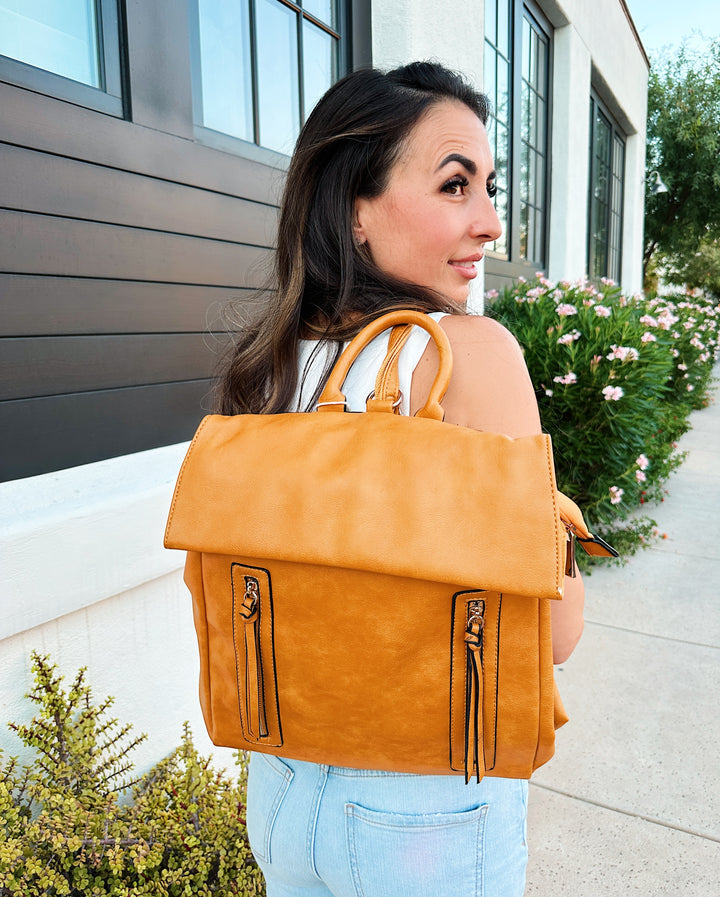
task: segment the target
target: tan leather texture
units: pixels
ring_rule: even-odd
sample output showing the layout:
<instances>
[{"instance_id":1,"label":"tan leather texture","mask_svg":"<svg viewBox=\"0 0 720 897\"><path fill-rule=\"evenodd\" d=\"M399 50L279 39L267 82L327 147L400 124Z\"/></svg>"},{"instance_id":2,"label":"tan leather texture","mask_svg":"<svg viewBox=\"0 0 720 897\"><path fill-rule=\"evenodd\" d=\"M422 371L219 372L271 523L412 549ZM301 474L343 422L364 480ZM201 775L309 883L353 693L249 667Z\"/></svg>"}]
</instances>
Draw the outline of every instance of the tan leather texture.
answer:
<instances>
[{"instance_id":1,"label":"tan leather texture","mask_svg":"<svg viewBox=\"0 0 720 897\"><path fill-rule=\"evenodd\" d=\"M557 493L549 436L516 439L445 424L437 416L452 367L449 342L433 320L417 313L403 312L385 316L361 333L342 356L321 399L321 413L205 417L189 449L176 486L165 537L166 547L188 549L185 579L192 594L201 665L200 698L208 731L214 743L335 765L423 773L458 773L526 778L554 752L554 729L566 720L553 680L550 601L562 597L569 532L591 539L578 508ZM409 322L423 325L440 344L441 365L423 418L386 413L388 394L375 396L382 403L364 414L343 413L342 381L359 348L385 327ZM397 387L393 354L404 335L400 331L391 343L382 379L390 392Z\"/></svg>"}]
</instances>

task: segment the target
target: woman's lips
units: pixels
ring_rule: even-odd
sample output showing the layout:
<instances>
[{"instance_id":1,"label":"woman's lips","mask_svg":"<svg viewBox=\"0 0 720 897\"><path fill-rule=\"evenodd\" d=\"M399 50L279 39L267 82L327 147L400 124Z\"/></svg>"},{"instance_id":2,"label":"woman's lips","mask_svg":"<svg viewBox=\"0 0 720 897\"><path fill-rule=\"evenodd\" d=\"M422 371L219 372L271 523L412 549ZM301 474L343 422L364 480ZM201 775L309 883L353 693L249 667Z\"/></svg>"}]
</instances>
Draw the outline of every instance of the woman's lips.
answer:
<instances>
[{"instance_id":1,"label":"woman's lips","mask_svg":"<svg viewBox=\"0 0 720 897\"><path fill-rule=\"evenodd\" d=\"M475 278L478 273L475 263L482 259L482 255L477 255L466 259L456 260L451 260L448 264L452 266L460 275L470 280Z\"/></svg>"}]
</instances>

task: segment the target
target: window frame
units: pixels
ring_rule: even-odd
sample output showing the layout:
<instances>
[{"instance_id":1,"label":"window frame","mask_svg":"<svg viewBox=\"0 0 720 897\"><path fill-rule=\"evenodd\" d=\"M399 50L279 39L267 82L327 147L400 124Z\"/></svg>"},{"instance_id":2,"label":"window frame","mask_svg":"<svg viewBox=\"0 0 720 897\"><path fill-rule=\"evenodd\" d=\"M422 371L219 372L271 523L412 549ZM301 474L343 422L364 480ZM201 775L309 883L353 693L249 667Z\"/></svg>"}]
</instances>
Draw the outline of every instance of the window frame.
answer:
<instances>
[{"instance_id":1,"label":"window frame","mask_svg":"<svg viewBox=\"0 0 720 897\"><path fill-rule=\"evenodd\" d=\"M258 95L256 16L255 11L257 0L245 0L249 5L253 142L203 125L202 78L198 0L189 0L190 53L192 78L193 126L194 138L200 143L256 161L265 162L282 169L288 168L290 156L258 143L260 128L260 113ZM274 0L290 9L297 15L298 59L298 92L301 126L304 122L304 83L303 20L309 21L337 40L337 74L338 80L350 71L352 65L355 27L355 19L369 16L369 3L335 0L337 18L334 29L303 9L300 0Z\"/></svg>"},{"instance_id":2,"label":"window frame","mask_svg":"<svg viewBox=\"0 0 720 897\"><path fill-rule=\"evenodd\" d=\"M604 276L618 283L621 282L623 252L625 185L626 180L627 136L607 106L600 98L595 90L591 88L590 99L589 134L588 190L586 266L590 281L598 281ZM596 109L597 109L609 125L610 137L609 144L607 205L606 222L607 240L605 244L606 258L605 272L597 275L592 273L591 262L594 257L593 243L594 243L592 222L594 209L596 161L594 147ZM615 159L616 141L622 145L622 166L618 204L617 208L613 205L616 178ZM612 259L615 249L612 242L613 228L613 216L617 216L619 223L617 238L617 271L611 270Z\"/></svg>"},{"instance_id":3,"label":"window frame","mask_svg":"<svg viewBox=\"0 0 720 897\"><path fill-rule=\"evenodd\" d=\"M550 154L552 142L552 114L554 39L554 30L550 22L533 0L509 0L511 29L510 44L511 51L509 84L510 94L508 181L508 216L507 253L498 253L488 247L486 251L486 271L489 277L516 278L542 268L547 269L551 212L549 199L551 195L551 177ZM520 255L520 161L522 149L522 53L523 19L527 15L547 39L546 84L546 119L544 157L547 161L544 188L544 228L542 246L544 259L540 260L523 259ZM488 42L486 36L485 53Z\"/></svg>"},{"instance_id":4,"label":"window frame","mask_svg":"<svg viewBox=\"0 0 720 897\"><path fill-rule=\"evenodd\" d=\"M124 4L114 0L96 0L95 5L99 51L100 77L103 87L95 87L0 54L0 81L120 118L128 117L128 99L126 67L126 30L124 14Z\"/></svg>"}]
</instances>

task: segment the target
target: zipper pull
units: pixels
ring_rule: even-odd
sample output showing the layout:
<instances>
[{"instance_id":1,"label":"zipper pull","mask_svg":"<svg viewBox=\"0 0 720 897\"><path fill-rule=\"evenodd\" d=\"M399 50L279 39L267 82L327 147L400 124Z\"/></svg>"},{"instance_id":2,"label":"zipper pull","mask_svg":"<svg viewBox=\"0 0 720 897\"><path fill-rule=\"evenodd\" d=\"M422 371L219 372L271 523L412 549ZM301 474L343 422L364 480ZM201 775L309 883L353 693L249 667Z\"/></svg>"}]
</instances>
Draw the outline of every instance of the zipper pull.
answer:
<instances>
[{"instance_id":1,"label":"zipper pull","mask_svg":"<svg viewBox=\"0 0 720 897\"><path fill-rule=\"evenodd\" d=\"M242 604L239 609L246 622L252 622L256 619L259 608L259 582L255 577L245 576L245 590Z\"/></svg>"},{"instance_id":2,"label":"zipper pull","mask_svg":"<svg viewBox=\"0 0 720 897\"><path fill-rule=\"evenodd\" d=\"M565 575L574 578L577 576L576 553L576 535L573 527L566 525L567 533L566 559L565 570Z\"/></svg>"}]
</instances>

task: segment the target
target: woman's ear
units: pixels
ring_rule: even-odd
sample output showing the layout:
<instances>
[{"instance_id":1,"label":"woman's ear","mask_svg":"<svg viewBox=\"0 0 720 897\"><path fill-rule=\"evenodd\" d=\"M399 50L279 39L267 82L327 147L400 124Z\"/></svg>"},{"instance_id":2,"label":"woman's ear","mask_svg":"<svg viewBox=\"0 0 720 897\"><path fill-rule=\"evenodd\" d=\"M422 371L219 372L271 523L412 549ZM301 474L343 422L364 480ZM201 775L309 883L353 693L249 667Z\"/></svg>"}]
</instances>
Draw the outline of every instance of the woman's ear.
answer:
<instances>
[{"instance_id":1,"label":"woman's ear","mask_svg":"<svg viewBox=\"0 0 720 897\"><path fill-rule=\"evenodd\" d=\"M354 206L353 238L357 246L361 246L367 242L366 221L368 217L369 209L368 200L362 197L356 197Z\"/></svg>"}]
</instances>

